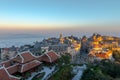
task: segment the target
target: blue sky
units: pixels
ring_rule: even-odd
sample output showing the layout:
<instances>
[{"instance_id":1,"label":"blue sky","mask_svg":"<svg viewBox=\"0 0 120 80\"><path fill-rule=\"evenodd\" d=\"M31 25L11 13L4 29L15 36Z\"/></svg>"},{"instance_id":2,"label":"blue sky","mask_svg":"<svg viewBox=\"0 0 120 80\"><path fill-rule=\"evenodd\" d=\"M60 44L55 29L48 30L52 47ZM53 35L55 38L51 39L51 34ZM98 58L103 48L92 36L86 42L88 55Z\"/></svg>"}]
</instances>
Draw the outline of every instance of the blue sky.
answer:
<instances>
[{"instance_id":1,"label":"blue sky","mask_svg":"<svg viewBox=\"0 0 120 80\"><path fill-rule=\"evenodd\" d=\"M40 26L46 26L46 28L65 27L70 27L77 26L77 28L84 25L89 28L91 27L87 25L104 25L104 24L108 25L115 24L119 25L120 19L120 0L0 0L0 28L4 29L3 28L2 26L6 26L6 28L15 28L17 29L19 25L20 29L27 27L25 28L30 28L30 27L34 28L33 26L37 26L36 28L42 29L44 28ZM12 27L13 26L15 27Z\"/></svg>"}]
</instances>

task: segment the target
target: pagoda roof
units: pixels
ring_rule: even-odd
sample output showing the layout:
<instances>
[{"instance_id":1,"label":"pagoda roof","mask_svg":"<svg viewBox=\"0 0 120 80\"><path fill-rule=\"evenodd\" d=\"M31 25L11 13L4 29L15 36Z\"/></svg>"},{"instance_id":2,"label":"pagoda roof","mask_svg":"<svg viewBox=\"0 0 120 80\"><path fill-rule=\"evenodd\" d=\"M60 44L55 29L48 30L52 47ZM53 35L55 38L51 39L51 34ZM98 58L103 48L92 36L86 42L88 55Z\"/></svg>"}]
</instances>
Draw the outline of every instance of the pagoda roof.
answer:
<instances>
[{"instance_id":1,"label":"pagoda roof","mask_svg":"<svg viewBox=\"0 0 120 80\"><path fill-rule=\"evenodd\" d=\"M20 80L20 79L16 77L9 74L9 72L4 68L6 67L1 67L0 70L0 80Z\"/></svg>"},{"instance_id":2,"label":"pagoda roof","mask_svg":"<svg viewBox=\"0 0 120 80\"><path fill-rule=\"evenodd\" d=\"M56 60L61 56L56 53L57 52L52 51L50 51L44 54L39 57L38 56L38 60L51 63L56 61Z\"/></svg>"},{"instance_id":3,"label":"pagoda roof","mask_svg":"<svg viewBox=\"0 0 120 80\"><path fill-rule=\"evenodd\" d=\"M43 63L37 60L33 60L35 61L32 61L28 63L21 65L20 68L21 69L18 71L22 73L27 71L40 65L41 64Z\"/></svg>"},{"instance_id":4,"label":"pagoda roof","mask_svg":"<svg viewBox=\"0 0 120 80\"><path fill-rule=\"evenodd\" d=\"M16 55L16 56L13 60L20 63L26 63L32 61L36 59L36 55L35 57L30 51L25 51L27 52L18 53L18 55Z\"/></svg>"}]
</instances>

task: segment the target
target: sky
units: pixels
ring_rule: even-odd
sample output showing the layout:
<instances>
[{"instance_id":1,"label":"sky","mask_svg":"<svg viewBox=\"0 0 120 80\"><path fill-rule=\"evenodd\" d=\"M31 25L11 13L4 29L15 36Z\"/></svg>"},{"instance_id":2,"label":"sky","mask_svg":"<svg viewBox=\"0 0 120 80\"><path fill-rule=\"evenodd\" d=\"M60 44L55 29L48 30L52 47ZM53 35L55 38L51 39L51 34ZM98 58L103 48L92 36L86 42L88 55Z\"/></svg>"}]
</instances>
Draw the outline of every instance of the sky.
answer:
<instances>
[{"instance_id":1,"label":"sky","mask_svg":"<svg viewBox=\"0 0 120 80\"><path fill-rule=\"evenodd\" d=\"M102 33L112 33L119 34L120 24L120 0L0 0L0 34L25 33L32 33L51 34L55 34L64 33L66 34L91 33L97 32Z\"/></svg>"}]
</instances>

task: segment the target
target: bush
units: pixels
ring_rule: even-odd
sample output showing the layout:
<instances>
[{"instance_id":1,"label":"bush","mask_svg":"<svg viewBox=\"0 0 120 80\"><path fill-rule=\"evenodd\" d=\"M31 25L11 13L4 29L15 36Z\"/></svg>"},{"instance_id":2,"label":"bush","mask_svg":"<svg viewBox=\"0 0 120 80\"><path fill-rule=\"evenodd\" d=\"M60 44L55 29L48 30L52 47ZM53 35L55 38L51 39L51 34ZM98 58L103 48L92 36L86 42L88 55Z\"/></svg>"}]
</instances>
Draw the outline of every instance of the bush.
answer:
<instances>
[{"instance_id":1,"label":"bush","mask_svg":"<svg viewBox=\"0 0 120 80\"><path fill-rule=\"evenodd\" d=\"M101 62L95 65L89 65L88 67L84 72L81 80L115 80L116 78L120 78L120 64L114 63L113 63L109 60L102 60Z\"/></svg>"},{"instance_id":2,"label":"bush","mask_svg":"<svg viewBox=\"0 0 120 80\"><path fill-rule=\"evenodd\" d=\"M115 60L116 61L120 62L120 52L118 51L113 51L113 57Z\"/></svg>"},{"instance_id":3,"label":"bush","mask_svg":"<svg viewBox=\"0 0 120 80\"><path fill-rule=\"evenodd\" d=\"M57 72L48 80L71 80L73 76L72 72L71 74L72 70L72 67L68 65L65 65L61 67L58 71L59 72Z\"/></svg>"},{"instance_id":4,"label":"bush","mask_svg":"<svg viewBox=\"0 0 120 80\"><path fill-rule=\"evenodd\" d=\"M95 66L97 67L92 67L85 70L81 79L82 80L111 80L111 79L107 74L106 76L103 72L102 74L102 71L99 67Z\"/></svg>"},{"instance_id":5,"label":"bush","mask_svg":"<svg viewBox=\"0 0 120 80\"><path fill-rule=\"evenodd\" d=\"M58 67L60 67L64 64L69 64L70 62L70 55L66 54L64 55L60 56L62 57L58 60Z\"/></svg>"}]
</instances>

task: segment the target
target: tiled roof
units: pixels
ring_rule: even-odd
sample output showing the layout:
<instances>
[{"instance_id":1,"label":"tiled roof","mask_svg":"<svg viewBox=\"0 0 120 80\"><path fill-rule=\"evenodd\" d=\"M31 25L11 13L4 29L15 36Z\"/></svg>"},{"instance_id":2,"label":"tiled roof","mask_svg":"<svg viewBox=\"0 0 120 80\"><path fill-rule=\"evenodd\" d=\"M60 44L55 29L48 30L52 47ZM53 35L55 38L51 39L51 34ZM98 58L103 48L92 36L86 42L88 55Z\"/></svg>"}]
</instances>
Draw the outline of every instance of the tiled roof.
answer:
<instances>
[{"instance_id":1,"label":"tiled roof","mask_svg":"<svg viewBox=\"0 0 120 80\"><path fill-rule=\"evenodd\" d=\"M6 67L12 66L11 65L11 60L7 60L9 61L5 61L0 64L3 65Z\"/></svg>"},{"instance_id":2,"label":"tiled roof","mask_svg":"<svg viewBox=\"0 0 120 80\"><path fill-rule=\"evenodd\" d=\"M102 48L103 46L99 44L100 45L93 45L94 48Z\"/></svg>"},{"instance_id":3,"label":"tiled roof","mask_svg":"<svg viewBox=\"0 0 120 80\"><path fill-rule=\"evenodd\" d=\"M30 52L25 52L18 54L14 59L14 61L16 61L20 63L26 63L32 61L36 59L35 55L34 57Z\"/></svg>"},{"instance_id":4,"label":"tiled roof","mask_svg":"<svg viewBox=\"0 0 120 80\"><path fill-rule=\"evenodd\" d=\"M7 71L7 69L6 71L4 67L3 67L1 68L0 69L0 80L19 80L19 79L10 75Z\"/></svg>"},{"instance_id":5,"label":"tiled roof","mask_svg":"<svg viewBox=\"0 0 120 80\"><path fill-rule=\"evenodd\" d=\"M23 65L21 65L20 70L21 73L25 72L29 70L38 66L42 63L41 62L37 60L33 60L35 61L32 61Z\"/></svg>"},{"instance_id":6,"label":"tiled roof","mask_svg":"<svg viewBox=\"0 0 120 80\"><path fill-rule=\"evenodd\" d=\"M50 60L47 55L41 55L43 56L39 57L38 58L39 61L50 62Z\"/></svg>"},{"instance_id":7,"label":"tiled roof","mask_svg":"<svg viewBox=\"0 0 120 80\"><path fill-rule=\"evenodd\" d=\"M100 58L109 59L111 57L112 53L112 51L110 49L109 51L102 53L103 52L99 53L96 53L95 55Z\"/></svg>"},{"instance_id":8,"label":"tiled roof","mask_svg":"<svg viewBox=\"0 0 120 80\"><path fill-rule=\"evenodd\" d=\"M19 79L12 77L11 76L11 80L21 80Z\"/></svg>"},{"instance_id":9,"label":"tiled roof","mask_svg":"<svg viewBox=\"0 0 120 80\"><path fill-rule=\"evenodd\" d=\"M47 55L51 58L51 62L57 61L56 60L60 57L57 55L58 54L52 51L49 52L45 55Z\"/></svg>"},{"instance_id":10,"label":"tiled roof","mask_svg":"<svg viewBox=\"0 0 120 80\"><path fill-rule=\"evenodd\" d=\"M38 57L38 58L30 53L31 52L25 52L17 55L16 57L9 60L1 63L2 66L5 66L2 68L0 68L0 80L19 80L19 79L10 75L11 74L13 74L17 72L23 73L40 65L42 63L39 61L43 61L51 63L57 60L60 56L53 51L50 51L46 53L41 56Z\"/></svg>"},{"instance_id":11,"label":"tiled roof","mask_svg":"<svg viewBox=\"0 0 120 80\"><path fill-rule=\"evenodd\" d=\"M42 62L41 62L37 60L32 60L34 61L31 61L27 63L22 64L16 63L14 65L7 67L6 68L9 73L9 74L13 74L17 72L23 73L24 72L36 67L40 65Z\"/></svg>"},{"instance_id":12,"label":"tiled roof","mask_svg":"<svg viewBox=\"0 0 120 80\"><path fill-rule=\"evenodd\" d=\"M18 69L20 65L19 64L15 64L15 65L8 67L7 70L10 74L14 74L14 73L18 72Z\"/></svg>"},{"instance_id":13,"label":"tiled roof","mask_svg":"<svg viewBox=\"0 0 120 80\"><path fill-rule=\"evenodd\" d=\"M96 54L97 57L107 59L109 56L104 53L103 53Z\"/></svg>"},{"instance_id":14,"label":"tiled roof","mask_svg":"<svg viewBox=\"0 0 120 80\"><path fill-rule=\"evenodd\" d=\"M46 53L39 57L38 56L38 60L48 62L52 63L53 62L57 60L60 56L56 53L54 51L50 51Z\"/></svg>"}]
</instances>

